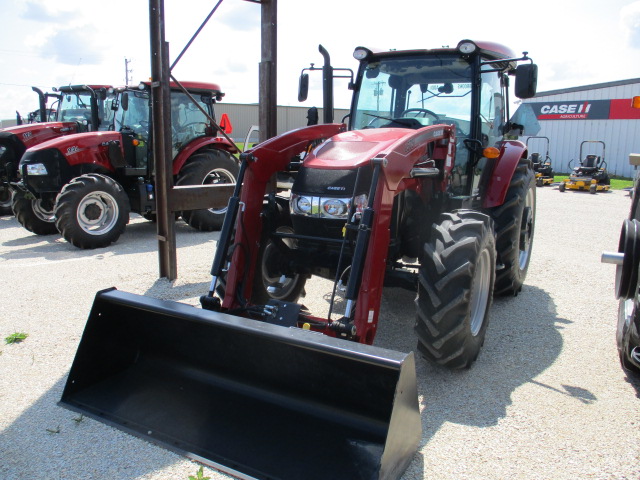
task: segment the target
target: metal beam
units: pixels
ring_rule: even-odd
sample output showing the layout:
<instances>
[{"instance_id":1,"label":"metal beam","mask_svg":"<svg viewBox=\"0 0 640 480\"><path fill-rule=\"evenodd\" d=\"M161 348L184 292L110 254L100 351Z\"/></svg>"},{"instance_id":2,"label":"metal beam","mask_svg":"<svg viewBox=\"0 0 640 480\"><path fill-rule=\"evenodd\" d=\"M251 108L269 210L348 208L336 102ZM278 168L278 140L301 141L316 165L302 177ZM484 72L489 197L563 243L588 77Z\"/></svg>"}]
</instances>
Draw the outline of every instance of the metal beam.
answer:
<instances>
[{"instance_id":1,"label":"metal beam","mask_svg":"<svg viewBox=\"0 0 640 480\"><path fill-rule=\"evenodd\" d=\"M261 62L259 68L259 115L260 143L277 135L277 0L261 0Z\"/></svg>"},{"instance_id":2,"label":"metal beam","mask_svg":"<svg viewBox=\"0 0 640 480\"><path fill-rule=\"evenodd\" d=\"M172 156L170 139L171 135L169 68L169 49L165 37L164 0L150 0L149 4L150 10L151 73L151 92L153 136L153 155L155 170L156 208L157 216L157 232L159 255L159 276L173 280L177 278L177 267L175 225L175 219L169 208L170 191L173 187L173 180L171 164Z\"/></svg>"}]
</instances>

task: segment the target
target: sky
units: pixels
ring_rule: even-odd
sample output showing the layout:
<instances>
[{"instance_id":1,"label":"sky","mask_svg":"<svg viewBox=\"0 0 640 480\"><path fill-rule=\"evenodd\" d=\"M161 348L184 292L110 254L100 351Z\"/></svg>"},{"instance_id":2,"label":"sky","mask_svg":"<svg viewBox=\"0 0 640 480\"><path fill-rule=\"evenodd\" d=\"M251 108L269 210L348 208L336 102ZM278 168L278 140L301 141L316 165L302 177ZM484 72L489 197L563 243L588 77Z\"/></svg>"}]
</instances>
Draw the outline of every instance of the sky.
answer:
<instances>
[{"instance_id":1,"label":"sky","mask_svg":"<svg viewBox=\"0 0 640 480\"><path fill-rule=\"evenodd\" d=\"M278 0L278 92L277 101L280 105L321 106L321 72L311 73L309 99L302 104L297 101L298 78L302 69L313 63L322 67L323 59L317 50L320 43L329 51L333 67L358 69L352 54L356 46L395 49L435 48L447 45L453 47L462 39L487 40L504 44L518 54L526 50L539 68L538 92L640 77L640 0L539 0L535 2L518 2L463 0L448 2L425 0L395 0L391 2L348 0ZM150 77L149 6L146 0L66 0L62 2L47 0L0 0L0 119L14 119L16 109L24 115L37 108L37 97L31 86L50 92L52 87L71 84L101 84L122 85L126 82L125 59L129 61L131 85ZM260 5L242 0L225 0L172 72L178 80L206 81L219 84L226 94L223 103L258 103L258 69L260 58ZM164 0L166 23L165 34L173 61L215 5L217 0ZM345 79L335 81L336 107L348 108L350 96Z\"/></svg>"}]
</instances>

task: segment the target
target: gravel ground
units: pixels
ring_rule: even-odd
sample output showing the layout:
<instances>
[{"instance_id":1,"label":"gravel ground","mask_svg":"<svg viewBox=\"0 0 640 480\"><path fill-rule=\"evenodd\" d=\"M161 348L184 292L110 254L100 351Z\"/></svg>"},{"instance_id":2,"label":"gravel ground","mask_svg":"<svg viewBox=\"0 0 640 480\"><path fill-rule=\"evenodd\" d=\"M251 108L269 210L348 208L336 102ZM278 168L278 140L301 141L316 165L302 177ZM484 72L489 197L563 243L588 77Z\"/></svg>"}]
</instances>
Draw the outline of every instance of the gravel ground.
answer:
<instances>
[{"instance_id":1,"label":"gravel ground","mask_svg":"<svg viewBox=\"0 0 640 480\"><path fill-rule=\"evenodd\" d=\"M556 187L537 188L538 206L533 256L525 286L519 297L494 300L485 346L476 364L468 371L447 372L417 359L417 375L423 434L420 449L402 479L554 479L639 479L640 471L640 382L627 377L619 365L615 342L617 306L613 293L615 267L599 263L602 250L616 250L621 223L629 211L629 194L620 191L593 195L577 192L560 193ZM0 478L147 480L186 480L197 472L200 464L57 406L70 367L96 291L115 285L120 290L193 304L206 291L217 234L196 232L179 221L177 225L179 278L173 282L159 278L155 225L136 217L116 245L102 250L80 251L56 236L39 237L24 231L13 217L0 217L0 273L3 279L1 293L0 338L19 331L30 334L22 344L0 345ZM414 294L400 289L386 290L376 345L402 351L414 350L416 341L412 331ZM326 308L327 285L317 281L308 290L305 305ZM232 478L206 467L203 473L213 479Z\"/></svg>"}]
</instances>

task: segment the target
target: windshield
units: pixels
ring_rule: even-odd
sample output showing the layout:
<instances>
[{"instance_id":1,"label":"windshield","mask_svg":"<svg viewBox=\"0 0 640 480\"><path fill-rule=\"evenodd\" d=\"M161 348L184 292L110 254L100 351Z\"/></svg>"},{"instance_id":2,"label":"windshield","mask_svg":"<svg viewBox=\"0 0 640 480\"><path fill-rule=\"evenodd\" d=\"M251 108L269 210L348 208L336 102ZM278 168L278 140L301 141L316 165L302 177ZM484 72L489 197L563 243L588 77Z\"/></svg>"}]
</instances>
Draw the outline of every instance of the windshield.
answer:
<instances>
[{"instance_id":1,"label":"windshield","mask_svg":"<svg viewBox=\"0 0 640 480\"><path fill-rule=\"evenodd\" d=\"M352 123L352 129L393 127L416 128L440 123L455 124L459 135L469 135L471 114L471 65L456 55L436 55L427 57L412 56L387 58L368 64L364 71L361 87L357 95L355 113Z\"/></svg>"},{"instance_id":2,"label":"windshield","mask_svg":"<svg viewBox=\"0 0 640 480\"><path fill-rule=\"evenodd\" d=\"M171 91L171 98L172 143L174 156L186 145L195 138L207 135L210 130L210 122L207 117L185 93L177 91ZM194 94L193 96L203 110L213 116L210 99L208 96Z\"/></svg>"},{"instance_id":3,"label":"windshield","mask_svg":"<svg viewBox=\"0 0 640 480\"><path fill-rule=\"evenodd\" d=\"M118 110L115 114L115 124L117 132L124 129L132 130L143 137L143 139L148 139L149 115L149 95L148 91L133 90L122 93L127 97L127 102L120 101ZM125 102L127 105L127 109L122 108Z\"/></svg>"},{"instance_id":4,"label":"windshield","mask_svg":"<svg viewBox=\"0 0 640 480\"><path fill-rule=\"evenodd\" d=\"M69 122L79 122L85 124L90 124L92 119L91 108L91 96L89 91L75 93L64 93L60 102L58 121ZM107 93L106 100L98 100L98 116L100 123L97 130L108 130L113 120L113 112L110 107L114 97L112 93Z\"/></svg>"}]
</instances>

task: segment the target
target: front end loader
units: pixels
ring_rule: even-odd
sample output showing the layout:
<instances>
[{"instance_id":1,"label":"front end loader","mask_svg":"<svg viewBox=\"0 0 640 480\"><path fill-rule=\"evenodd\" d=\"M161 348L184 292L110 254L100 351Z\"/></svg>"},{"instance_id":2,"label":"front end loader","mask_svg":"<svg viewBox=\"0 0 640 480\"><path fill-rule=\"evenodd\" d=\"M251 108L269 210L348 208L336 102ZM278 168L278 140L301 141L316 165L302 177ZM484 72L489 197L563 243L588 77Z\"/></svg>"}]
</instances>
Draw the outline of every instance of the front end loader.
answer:
<instances>
[{"instance_id":1,"label":"front end loader","mask_svg":"<svg viewBox=\"0 0 640 480\"><path fill-rule=\"evenodd\" d=\"M349 122L312 125L270 139L242 154L238 180L230 200L213 261L211 288L200 298L202 309L111 290L98 293L63 393L60 404L244 478L273 479L399 479L419 446L421 431L413 353L399 353L374 346L384 286L406 287L417 291L415 331L421 356L446 368L469 368L478 357L487 330L489 309L494 295L515 295L522 289L531 255L535 218L535 178L524 143L503 137L517 128L508 122L509 76L515 76L515 94L523 99L535 95L536 67L526 55L518 58L505 46L465 40L455 48L377 52L359 47L353 55L360 61ZM313 276L334 281L327 315L310 312L299 300ZM277 173L294 171L293 184L285 190L277 189Z\"/></svg>"}]
</instances>

